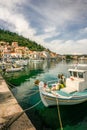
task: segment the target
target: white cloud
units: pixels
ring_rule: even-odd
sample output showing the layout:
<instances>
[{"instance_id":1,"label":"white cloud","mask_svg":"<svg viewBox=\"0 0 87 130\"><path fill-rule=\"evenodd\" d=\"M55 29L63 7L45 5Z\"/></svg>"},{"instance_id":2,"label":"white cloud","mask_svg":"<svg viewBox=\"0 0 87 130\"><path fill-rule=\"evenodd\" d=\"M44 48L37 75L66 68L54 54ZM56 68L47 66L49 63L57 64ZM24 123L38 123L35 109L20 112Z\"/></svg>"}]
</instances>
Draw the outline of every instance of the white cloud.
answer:
<instances>
[{"instance_id":1,"label":"white cloud","mask_svg":"<svg viewBox=\"0 0 87 130\"><path fill-rule=\"evenodd\" d=\"M79 32L81 34L87 34L87 27L80 29Z\"/></svg>"},{"instance_id":2,"label":"white cloud","mask_svg":"<svg viewBox=\"0 0 87 130\"><path fill-rule=\"evenodd\" d=\"M9 0L9 4L6 4L6 1L4 0L0 6L1 6L0 11L0 19L12 25L13 25L14 29L14 32L16 32L24 36L29 38L30 37L31 39L36 32L32 27L31 29L30 23L27 21L26 20L24 16L20 13L14 10L16 7L16 3L24 2L24 0L12 0L14 1ZM10 25L9 28L10 30Z\"/></svg>"},{"instance_id":3,"label":"white cloud","mask_svg":"<svg viewBox=\"0 0 87 130\"><path fill-rule=\"evenodd\" d=\"M60 26L64 28L64 25L66 28L67 22L73 21L77 22L82 20L81 17L86 17L82 14L86 11L87 4L83 4L85 3L82 1L78 2L80 1L75 1L75 2L72 0L71 1L69 0L62 1L60 0L56 1L58 0L45 0L45 2L40 3L42 2L40 2L36 4L31 4L31 2L29 6L38 13L45 18L42 21L45 26L45 27L49 25L50 26L52 25L56 27L60 27Z\"/></svg>"},{"instance_id":4,"label":"white cloud","mask_svg":"<svg viewBox=\"0 0 87 130\"><path fill-rule=\"evenodd\" d=\"M36 37L39 39L39 38L45 41L46 39L54 37L59 35L61 33L57 32L53 31L55 32L50 32L43 34L42 34Z\"/></svg>"},{"instance_id":5,"label":"white cloud","mask_svg":"<svg viewBox=\"0 0 87 130\"><path fill-rule=\"evenodd\" d=\"M87 39L83 39L81 40L75 40L77 41L71 40L66 41L62 40L55 40L50 43L46 44L49 45L47 47L51 49L53 51L60 54L72 54L76 53L80 54L84 53L82 54L87 54Z\"/></svg>"},{"instance_id":6,"label":"white cloud","mask_svg":"<svg viewBox=\"0 0 87 130\"><path fill-rule=\"evenodd\" d=\"M45 0L45 2L43 1L35 0L37 1L31 0L4 0L2 1L0 0L0 19L8 23L8 30L16 32L26 37L36 41L38 43L45 46L46 47L55 52L63 54L68 53L76 53L74 52L82 53L82 52L87 54L86 48L87 44L87 40L85 37L87 33L87 22L86 20L87 16L86 11L87 13L87 2L86 0L82 1L80 0L76 0L75 2L72 0L62 0L64 1L58 0ZM47 39L50 39L53 40L48 43L46 41ZM41 35L39 31L38 33L39 28L38 26L40 26L41 30ZM27 13L30 11L32 10L32 15ZM76 25L77 29L78 30L74 30L76 29L74 25ZM28 17L25 16L26 12ZM36 20L34 17L36 14ZM35 22L38 23L38 24L35 24ZM53 39L56 37L56 40ZM74 39L78 39L79 40L74 40ZM31 16L33 15L34 13L34 16ZM39 24L40 22L40 25L37 25ZM84 26L81 25L85 24L84 25ZM24 8L26 7L27 9ZM75 33L77 33L78 31L78 34ZM60 39L62 40L57 40ZM78 28L77 26L78 24Z\"/></svg>"},{"instance_id":7,"label":"white cloud","mask_svg":"<svg viewBox=\"0 0 87 130\"><path fill-rule=\"evenodd\" d=\"M17 5L15 4L21 4L25 3L26 0L10 0L6 1L8 0L2 0L4 1L0 0L0 6L13 8L13 7Z\"/></svg>"},{"instance_id":8,"label":"white cloud","mask_svg":"<svg viewBox=\"0 0 87 130\"><path fill-rule=\"evenodd\" d=\"M56 30L56 28L54 27L47 27L49 28L45 28L44 31L44 32L48 33L46 32L51 32Z\"/></svg>"}]
</instances>

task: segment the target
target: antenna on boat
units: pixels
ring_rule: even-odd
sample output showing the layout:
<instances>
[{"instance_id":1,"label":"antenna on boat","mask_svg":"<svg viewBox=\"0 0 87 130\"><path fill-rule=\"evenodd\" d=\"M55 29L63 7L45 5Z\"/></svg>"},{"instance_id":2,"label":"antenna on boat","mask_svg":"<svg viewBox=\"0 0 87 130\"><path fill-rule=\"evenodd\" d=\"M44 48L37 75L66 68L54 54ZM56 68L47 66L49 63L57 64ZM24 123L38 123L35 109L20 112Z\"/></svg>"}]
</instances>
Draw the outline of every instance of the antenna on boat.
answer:
<instances>
[{"instance_id":1,"label":"antenna on boat","mask_svg":"<svg viewBox=\"0 0 87 130\"><path fill-rule=\"evenodd\" d=\"M79 62L78 64L78 61L75 65L75 69L78 69Z\"/></svg>"}]
</instances>

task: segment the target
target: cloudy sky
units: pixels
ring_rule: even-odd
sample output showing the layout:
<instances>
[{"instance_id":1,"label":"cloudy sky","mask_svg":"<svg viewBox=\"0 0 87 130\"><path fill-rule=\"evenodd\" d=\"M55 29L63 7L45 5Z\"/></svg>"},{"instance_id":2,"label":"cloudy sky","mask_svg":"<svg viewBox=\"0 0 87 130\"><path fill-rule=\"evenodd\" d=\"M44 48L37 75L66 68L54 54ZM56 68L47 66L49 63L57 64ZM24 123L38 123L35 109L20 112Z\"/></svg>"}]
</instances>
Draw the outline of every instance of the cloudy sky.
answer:
<instances>
[{"instance_id":1,"label":"cloudy sky","mask_svg":"<svg viewBox=\"0 0 87 130\"><path fill-rule=\"evenodd\" d=\"M12 31L31 39L31 40L35 41L40 44L59 54L87 54L87 0L0 0L0 28Z\"/></svg>"}]
</instances>

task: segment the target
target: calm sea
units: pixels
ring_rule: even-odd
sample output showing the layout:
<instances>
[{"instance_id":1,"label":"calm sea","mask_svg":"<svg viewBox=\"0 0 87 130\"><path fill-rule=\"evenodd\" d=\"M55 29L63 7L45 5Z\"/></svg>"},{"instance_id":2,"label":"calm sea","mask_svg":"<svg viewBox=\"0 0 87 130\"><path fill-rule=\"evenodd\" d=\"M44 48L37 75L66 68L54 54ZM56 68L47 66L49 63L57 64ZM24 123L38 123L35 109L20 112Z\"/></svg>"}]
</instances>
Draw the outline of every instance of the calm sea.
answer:
<instances>
[{"instance_id":1,"label":"calm sea","mask_svg":"<svg viewBox=\"0 0 87 130\"><path fill-rule=\"evenodd\" d=\"M26 113L36 128L38 130L60 130L60 127L58 113L57 108L56 106L47 108L42 104L39 94L38 87L34 85L35 80L40 79L38 80L48 81L57 79L57 75L60 73L63 73L66 77L69 75L67 70L70 64L75 63L77 63L77 61L71 61L73 62L67 61L69 62L64 61L60 62L52 61L45 61L41 62L29 62L29 66L25 67L23 71L14 73L5 74L5 78L8 84L9 82L11 89L11 90L22 108L25 110L25 109L29 108L27 112L26 110ZM63 128L63 130L87 130L87 102L77 105L69 106L59 106L60 112ZM79 63L87 63L86 61L79 61Z\"/></svg>"}]
</instances>

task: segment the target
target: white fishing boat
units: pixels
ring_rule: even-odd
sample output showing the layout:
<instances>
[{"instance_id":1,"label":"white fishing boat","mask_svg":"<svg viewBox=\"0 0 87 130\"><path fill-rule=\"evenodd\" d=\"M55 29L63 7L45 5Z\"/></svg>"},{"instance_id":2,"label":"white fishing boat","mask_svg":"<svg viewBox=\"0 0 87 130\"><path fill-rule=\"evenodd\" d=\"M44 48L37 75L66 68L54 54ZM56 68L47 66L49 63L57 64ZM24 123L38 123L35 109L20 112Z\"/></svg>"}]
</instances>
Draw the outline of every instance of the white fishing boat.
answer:
<instances>
[{"instance_id":1,"label":"white fishing boat","mask_svg":"<svg viewBox=\"0 0 87 130\"><path fill-rule=\"evenodd\" d=\"M20 66L11 66L10 68L6 68L6 72L8 73L9 72L15 72L22 71L24 67Z\"/></svg>"},{"instance_id":2,"label":"white fishing boat","mask_svg":"<svg viewBox=\"0 0 87 130\"><path fill-rule=\"evenodd\" d=\"M28 61L26 60L16 60L15 62L17 65L26 66L28 65Z\"/></svg>"},{"instance_id":3,"label":"white fishing boat","mask_svg":"<svg viewBox=\"0 0 87 130\"><path fill-rule=\"evenodd\" d=\"M39 84L39 86L40 96L43 103L46 107L51 106L57 105L57 103L60 105L73 105L85 102L86 100L87 102L87 67L84 65L82 65L82 70L80 65L78 65L78 66L74 66L74 68L68 69L68 70L70 74L70 75L67 79L66 77L65 87L57 90L52 91L54 90L50 89L54 86L58 85L58 83L57 82L51 83L53 82L48 82L47 85L44 85L44 82L41 81ZM84 70L83 68L84 66ZM78 69L79 68L81 69Z\"/></svg>"}]
</instances>

